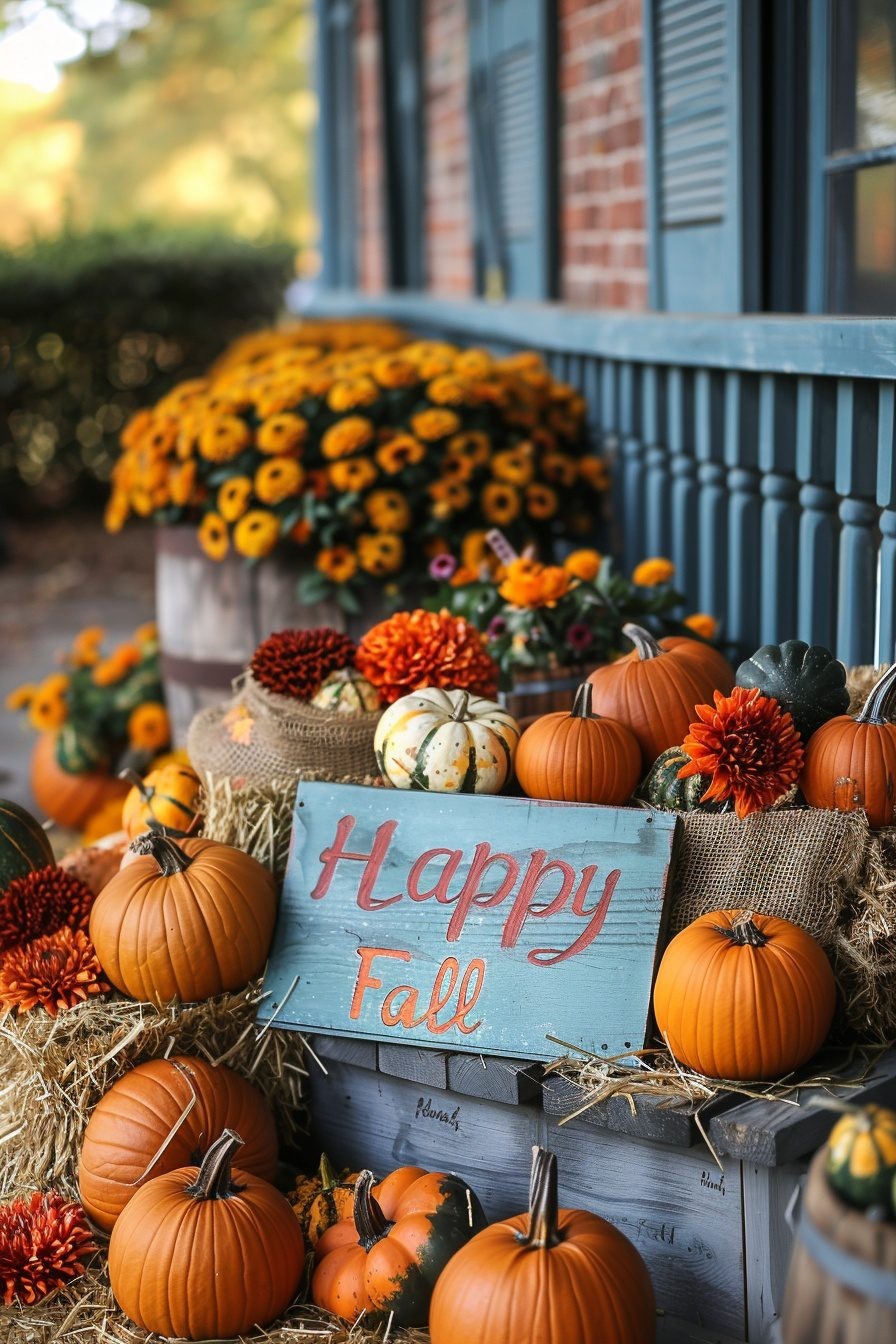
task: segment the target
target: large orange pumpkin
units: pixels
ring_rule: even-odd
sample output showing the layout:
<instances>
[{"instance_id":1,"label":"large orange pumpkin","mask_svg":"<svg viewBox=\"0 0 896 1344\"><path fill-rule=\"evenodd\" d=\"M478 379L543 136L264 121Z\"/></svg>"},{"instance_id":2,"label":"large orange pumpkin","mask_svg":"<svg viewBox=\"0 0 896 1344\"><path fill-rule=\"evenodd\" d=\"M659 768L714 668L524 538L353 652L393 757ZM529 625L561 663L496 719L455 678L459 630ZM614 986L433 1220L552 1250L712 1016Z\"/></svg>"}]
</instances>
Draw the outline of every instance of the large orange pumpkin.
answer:
<instances>
[{"instance_id":1,"label":"large orange pumpkin","mask_svg":"<svg viewBox=\"0 0 896 1344\"><path fill-rule=\"evenodd\" d=\"M199 1340L231 1338L257 1326L264 1328L280 1316L296 1297L306 1257L301 1230L286 1199L270 1183L242 1169L231 1168L231 1160L243 1141L234 1131L228 1130L210 1147L200 1167L189 1166L158 1176L139 1189L117 1220L109 1242L108 1273L113 1294L121 1310L139 1327L163 1336Z\"/></svg>"},{"instance_id":2,"label":"large orange pumpkin","mask_svg":"<svg viewBox=\"0 0 896 1344\"><path fill-rule=\"evenodd\" d=\"M149 829L164 831L169 834L185 835L193 828L197 818L201 785L199 777L193 768L175 762L150 771L143 779L133 771L123 771L123 778L132 785L123 805L122 823L129 836L133 838Z\"/></svg>"},{"instance_id":3,"label":"large orange pumpkin","mask_svg":"<svg viewBox=\"0 0 896 1344\"><path fill-rule=\"evenodd\" d=\"M30 779L32 792L40 810L61 826L80 831L90 817L108 803L127 794L129 785L124 781L99 771L72 773L63 769L57 758L55 733L47 732L38 737L32 753Z\"/></svg>"},{"instance_id":4,"label":"large orange pumpkin","mask_svg":"<svg viewBox=\"0 0 896 1344\"><path fill-rule=\"evenodd\" d=\"M733 909L709 913L697 919L671 941L662 958L654 990L655 1020L676 1059L688 1068L709 1077L737 1080L772 1080L790 1072L814 1055L827 1037L835 1009L836 989L833 972L822 948L806 931L783 919Z\"/></svg>"},{"instance_id":5,"label":"large orange pumpkin","mask_svg":"<svg viewBox=\"0 0 896 1344\"><path fill-rule=\"evenodd\" d=\"M273 1117L263 1095L247 1081L225 1066L214 1066L195 1056L177 1056L143 1062L119 1079L97 1104L86 1127L80 1156L79 1181L82 1204L94 1223L110 1232L122 1210L139 1188L158 1175L202 1161L213 1137L230 1127L245 1137L239 1160L243 1169L273 1182L277 1165L277 1136Z\"/></svg>"},{"instance_id":6,"label":"large orange pumpkin","mask_svg":"<svg viewBox=\"0 0 896 1344\"><path fill-rule=\"evenodd\" d=\"M518 744L515 763L517 779L523 790L529 797L572 802L621 805L630 798L641 774L641 753L637 739L625 725L592 713L592 684L586 683L578 688L571 713L555 712L540 717L524 732Z\"/></svg>"},{"instance_id":7,"label":"large orange pumpkin","mask_svg":"<svg viewBox=\"0 0 896 1344\"><path fill-rule=\"evenodd\" d=\"M476 1195L458 1176L429 1172L417 1167L398 1168L375 1188L371 1171L361 1172L356 1185L353 1215L331 1226L318 1240L311 1295L315 1304L352 1323L365 1311L393 1315L396 1325L425 1325L433 1286L449 1260L486 1222Z\"/></svg>"},{"instance_id":8,"label":"large orange pumpkin","mask_svg":"<svg viewBox=\"0 0 896 1344\"><path fill-rule=\"evenodd\" d=\"M594 688L592 702L595 712L623 723L632 730L641 747L643 768L647 770L665 749L681 744L695 715L696 704L711 703L715 689L728 693L734 682L734 672L723 658L700 641L683 638L668 641L665 649L648 631L628 623L623 631L635 646L633 652L614 662L597 668L589 678Z\"/></svg>"},{"instance_id":9,"label":"large orange pumpkin","mask_svg":"<svg viewBox=\"0 0 896 1344\"><path fill-rule=\"evenodd\" d=\"M556 1155L537 1147L533 1164L529 1212L488 1226L457 1253L441 1275L433 1295L429 1321L432 1344L520 1344L521 1340L546 1344L652 1344L656 1329L655 1302L651 1280L642 1258L627 1238L607 1221L589 1212L558 1208Z\"/></svg>"},{"instance_id":10,"label":"large orange pumpkin","mask_svg":"<svg viewBox=\"0 0 896 1344\"><path fill-rule=\"evenodd\" d=\"M856 716L840 715L821 725L807 742L803 775L800 784L805 799L811 806L842 811L865 810L870 826L876 829L893 825L896 820L896 723L891 721L896 712L896 667L894 663L875 685L861 711Z\"/></svg>"},{"instance_id":11,"label":"large orange pumpkin","mask_svg":"<svg viewBox=\"0 0 896 1344\"><path fill-rule=\"evenodd\" d=\"M273 877L259 862L237 849L209 840L187 838L177 842L162 834L146 833L137 843L146 851L128 862L103 888L90 911L90 936L108 979L124 994L162 1006L172 1002L196 1001L242 987L262 971L268 955L276 916L276 891Z\"/></svg>"}]
</instances>

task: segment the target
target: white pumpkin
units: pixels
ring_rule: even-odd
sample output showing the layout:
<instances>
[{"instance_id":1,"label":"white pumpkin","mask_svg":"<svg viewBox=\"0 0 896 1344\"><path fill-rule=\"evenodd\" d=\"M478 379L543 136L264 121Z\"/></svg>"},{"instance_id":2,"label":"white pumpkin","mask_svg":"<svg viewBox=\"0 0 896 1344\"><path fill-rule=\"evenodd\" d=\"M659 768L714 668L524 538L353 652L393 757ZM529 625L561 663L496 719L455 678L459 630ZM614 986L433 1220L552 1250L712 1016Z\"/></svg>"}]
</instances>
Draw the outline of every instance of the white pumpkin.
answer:
<instances>
[{"instance_id":1,"label":"white pumpkin","mask_svg":"<svg viewBox=\"0 0 896 1344\"><path fill-rule=\"evenodd\" d=\"M465 691L424 688L395 701L384 713L377 727L374 743L379 768L385 779L397 788L449 793L498 793L510 777L521 729L517 721L496 702L472 695Z\"/></svg>"},{"instance_id":2,"label":"white pumpkin","mask_svg":"<svg viewBox=\"0 0 896 1344\"><path fill-rule=\"evenodd\" d=\"M379 693L371 683L353 668L345 668L332 673L324 682L311 701L314 706L332 712L355 715L377 711L380 706Z\"/></svg>"}]
</instances>

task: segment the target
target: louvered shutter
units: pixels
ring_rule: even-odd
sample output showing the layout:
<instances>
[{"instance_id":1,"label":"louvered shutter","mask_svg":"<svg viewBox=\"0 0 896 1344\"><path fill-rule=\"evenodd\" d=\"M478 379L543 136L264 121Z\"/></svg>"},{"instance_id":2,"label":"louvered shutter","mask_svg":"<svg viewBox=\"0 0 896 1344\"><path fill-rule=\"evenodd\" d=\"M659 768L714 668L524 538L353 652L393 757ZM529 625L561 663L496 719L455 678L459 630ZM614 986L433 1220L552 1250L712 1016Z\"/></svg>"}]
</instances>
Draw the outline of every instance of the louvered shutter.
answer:
<instances>
[{"instance_id":1,"label":"louvered shutter","mask_svg":"<svg viewBox=\"0 0 896 1344\"><path fill-rule=\"evenodd\" d=\"M423 115L421 92L421 25L422 7L419 0L380 0L379 10L382 47L382 80L386 170L385 177L389 272L390 285L394 288L422 288L424 284Z\"/></svg>"},{"instance_id":2,"label":"louvered shutter","mask_svg":"<svg viewBox=\"0 0 896 1344\"><path fill-rule=\"evenodd\" d=\"M317 84L319 107L317 166L323 264L322 279L330 287L352 287L356 278L356 214L355 181L357 167L355 131L354 0L317 0Z\"/></svg>"},{"instance_id":3,"label":"louvered shutter","mask_svg":"<svg viewBox=\"0 0 896 1344\"><path fill-rule=\"evenodd\" d=\"M495 297L549 298L556 291L556 18L553 0L469 0L470 105L469 126L474 181L475 241L478 289Z\"/></svg>"},{"instance_id":4,"label":"louvered shutter","mask_svg":"<svg viewBox=\"0 0 896 1344\"><path fill-rule=\"evenodd\" d=\"M648 50L652 49L652 104L649 142L653 150L653 288L656 307L684 311L741 311L754 304L753 277L758 271L753 217L757 206L755 189L744 180L755 168L752 135L753 89L744 90L744 61L755 37L746 24L758 25L757 17L744 15L744 0L652 0L646 7Z\"/></svg>"}]
</instances>

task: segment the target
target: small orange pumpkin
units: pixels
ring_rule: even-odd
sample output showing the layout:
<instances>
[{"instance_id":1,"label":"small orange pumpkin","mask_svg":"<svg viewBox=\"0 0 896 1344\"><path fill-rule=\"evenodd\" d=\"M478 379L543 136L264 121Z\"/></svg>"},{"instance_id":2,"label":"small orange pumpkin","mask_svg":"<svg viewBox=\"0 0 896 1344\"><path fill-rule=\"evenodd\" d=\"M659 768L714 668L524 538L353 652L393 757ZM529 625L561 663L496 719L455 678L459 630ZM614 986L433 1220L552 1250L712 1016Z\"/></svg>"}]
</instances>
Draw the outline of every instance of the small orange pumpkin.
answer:
<instances>
[{"instance_id":1,"label":"small orange pumpkin","mask_svg":"<svg viewBox=\"0 0 896 1344\"><path fill-rule=\"evenodd\" d=\"M70 772L62 768L57 758L55 733L47 732L38 737L32 752L30 779L32 793L40 810L59 825L74 830L81 830L90 818L108 803L119 798L123 799L128 791L127 783L113 776L100 771Z\"/></svg>"},{"instance_id":2,"label":"small orange pumpkin","mask_svg":"<svg viewBox=\"0 0 896 1344\"><path fill-rule=\"evenodd\" d=\"M200 776L189 766L173 763L151 771L142 779L132 770L122 771L122 777L132 785L123 805L122 824L131 839L148 830L164 831L171 835L182 836L190 832L197 820L201 785Z\"/></svg>"},{"instance_id":3,"label":"small orange pumpkin","mask_svg":"<svg viewBox=\"0 0 896 1344\"><path fill-rule=\"evenodd\" d=\"M696 920L671 940L662 958L654 987L655 1020L675 1058L688 1068L709 1077L736 1080L772 1080L787 1074L813 1056L823 1044L832 1022L836 1000L835 978L823 949L806 931L784 919L730 909L709 913Z\"/></svg>"},{"instance_id":4,"label":"small orange pumpkin","mask_svg":"<svg viewBox=\"0 0 896 1344\"><path fill-rule=\"evenodd\" d=\"M297 1177L293 1191L289 1198L303 1231L308 1249L313 1249L325 1231L335 1223L352 1215L354 1203L355 1186L360 1173L345 1170L341 1173L336 1172L326 1154L322 1152L317 1175L310 1177L302 1175Z\"/></svg>"},{"instance_id":5,"label":"small orange pumpkin","mask_svg":"<svg viewBox=\"0 0 896 1344\"><path fill-rule=\"evenodd\" d=\"M880 679L870 693L863 708L855 716L839 715L818 727L807 742L803 774L800 783L805 800L813 807L844 811L865 810L870 826L875 829L893 825L896 820L896 723L892 722L896 709L896 667L895 663Z\"/></svg>"},{"instance_id":6,"label":"small orange pumpkin","mask_svg":"<svg viewBox=\"0 0 896 1344\"><path fill-rule=\"evenodd\" d=\"M641 753L639 743L629 728L613 719L601 717L592 711L593 686L586 682L578 688L571 713L557 712L541 716L523 734L518 744L515 762L517 780L529 797L571 802L620 805L630 798L641 775Z\"/></svg>"}]
</instances>

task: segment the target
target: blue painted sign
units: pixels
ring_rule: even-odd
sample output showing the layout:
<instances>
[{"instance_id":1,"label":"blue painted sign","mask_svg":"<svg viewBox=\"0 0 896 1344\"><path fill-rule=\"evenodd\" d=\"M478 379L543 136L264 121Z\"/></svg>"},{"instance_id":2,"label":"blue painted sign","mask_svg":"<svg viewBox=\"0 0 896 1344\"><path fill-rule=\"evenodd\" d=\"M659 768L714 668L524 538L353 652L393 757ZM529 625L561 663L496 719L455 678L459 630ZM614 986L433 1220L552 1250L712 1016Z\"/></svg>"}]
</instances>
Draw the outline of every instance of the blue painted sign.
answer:
<instances>
[{"instance_id":1,"label":"blue painted sign","mask_svg":"<svg viewBox=\"0 0 896 1344\"><path fill-rule=\"evenodd\" d=\"M650 1023L650 1002L677 822L671 814L500 797L453 796L314 782L299 784L291 850L259 1021L283 1027L454 1050L546 1060L563 1052L550 1037L603 1054L620 1054L644 1046Z\"/></svg>"}]
</instances>

